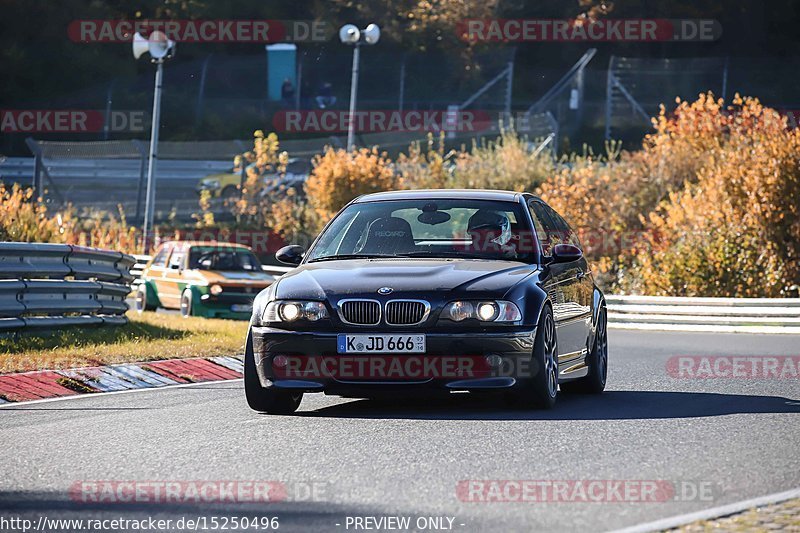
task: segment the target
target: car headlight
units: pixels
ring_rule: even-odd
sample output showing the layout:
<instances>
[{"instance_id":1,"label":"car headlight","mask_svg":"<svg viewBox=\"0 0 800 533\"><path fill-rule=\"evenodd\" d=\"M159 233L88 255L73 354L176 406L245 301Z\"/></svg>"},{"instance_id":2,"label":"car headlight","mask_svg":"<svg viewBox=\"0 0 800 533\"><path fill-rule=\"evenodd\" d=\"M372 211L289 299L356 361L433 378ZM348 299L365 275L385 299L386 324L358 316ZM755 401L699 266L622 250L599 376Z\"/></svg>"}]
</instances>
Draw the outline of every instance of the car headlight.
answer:
<instances>
[{"instance_id":1,"label":"car headlight","mask_svg":"<svg viewBox=\"0 0 800 533\"><path fill-rule=\"evenodd\" d=\"M216 296L222 293L223 292L223 288L219 285L218 284L214 284L209 287L209 293L212 295Z\"/></svg>"},{"instance_id":2,"label":"car headlight","mask_svg":"<svg viewBox=\"0 0 800 533\"><path fill-rule=\"evenodd\" d=\"M325 303L312 301L272 301L267 304L262 316L262 320L266 323L274 323L281 322L288 323L295 322L299 320L307 320L313 322L329 317Z\"/></svg>"},{"instance_id":3,"label":"car headlight","mask_svg":"<svg viewBox=\"0 0 800 533\"><path fill-rule=\"evenodd\" d=\"M508 301L500 300L498 301L482 301L478 302L462 301L454 301L446 305L442 313L442 318L448 319L458 322L471 318L484 322L516 322L522 319L519 308L513 303Z\"/></svg>"},{"instance_id":4,"label":"car headlight","mask_svg":"<svg viewBox=\"0 0 800 533\"><path fill-rule=\"evenodd\" d=\"M201 188L212 190L214 190L219 189L221 184L218 180L208 180L206 181L202 181L201 184Z\"/></svg>"}]
</instances>

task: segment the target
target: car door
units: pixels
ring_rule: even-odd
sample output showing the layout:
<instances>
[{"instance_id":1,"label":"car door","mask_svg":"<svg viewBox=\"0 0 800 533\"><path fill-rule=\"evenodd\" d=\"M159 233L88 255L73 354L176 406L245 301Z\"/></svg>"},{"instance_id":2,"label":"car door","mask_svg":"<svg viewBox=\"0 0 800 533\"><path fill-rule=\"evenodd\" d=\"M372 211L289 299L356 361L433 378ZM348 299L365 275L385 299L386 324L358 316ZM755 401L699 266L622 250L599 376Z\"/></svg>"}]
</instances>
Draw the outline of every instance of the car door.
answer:
<instances>
[{"instance_id":1,"label":"car door","mask_svg":"<svg viewBox=\"0 0 800 533\"><path fill-rule=\"evenodd\" d=\"M179 246L175 246L170 256L162 280L160 289L162 306L172 308L180 308L180 304L181 290L183 286L183 272L185 267L186 251L185 247Z\"/></svg>"},{"instance_id":2,"label":"car door","mask_svg":"<svg viewBox=\"0 0 800 533\"><path fill-rule=\"evenodd\" d=\"M570 304L570 311L569 315L575 318L576 333L579 337L577 341L576 350L581 349L585 354L590 348L588 341L591 337L592 329L592 304L594 284L586 257L582 256L579 260L574 262L575 274L577 282L571 285L570 292L566 299ZM565 236L565 241L582 249L576 233L564 219L548 205L544 204L546 209ZM582 329L578 330L577 325L582 325Z\"/></svg>"},{"instance_id":3,"label":"car door","mask_svg":"<svg viewBox=\"0 0 800 533\"><path fill-rule=\"evenodd\" d=\"M582 304L583 300L581 289L585 260L581 260L565 263L550 263L545 267L550 271L543 288L548 292L552 305L558 340L559 365L580 359L586 354L586 313ZM534 223L542 227L539 240L542 246L542 254L546 257L551 257L554 245L561 243L569 243L571 230L564 220L540 199L530 199L528 203Z\"/></svg>"},{"instance_id":4,"label":"car door","mask_svg":"<svg viewBox=\"0 0 800 533\"><path fill-rule=\"evenodd\" d=\"M146 279L152 283L156 290L156 293L162 306L166 305L162 299L162 291L164 287L163 282L164 275L169 257L172 249L172 245L168 243L161 246L154 257L147 273Z\"/></svg>"}]
</instances>

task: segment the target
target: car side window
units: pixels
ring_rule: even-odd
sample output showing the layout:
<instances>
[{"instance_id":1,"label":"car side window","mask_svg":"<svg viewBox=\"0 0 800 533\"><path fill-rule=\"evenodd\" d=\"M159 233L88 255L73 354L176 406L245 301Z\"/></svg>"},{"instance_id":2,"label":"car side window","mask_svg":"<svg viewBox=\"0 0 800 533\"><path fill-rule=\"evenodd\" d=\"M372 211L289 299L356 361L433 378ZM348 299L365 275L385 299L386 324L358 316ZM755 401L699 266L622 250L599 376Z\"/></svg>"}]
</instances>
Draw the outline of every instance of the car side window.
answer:
<instances>
[{"instance_id":1,"label":"car side window","mask_svg":"<svg viewBox=\"0 0 800 533\"><path fill-rule=\"evenodd\" d=\"M557 244L565 242L563 231L560 231L557 223L548 210L546 205L539 201L531 200L528 204L537 232L538 237L542 248L542 253L547 256L552 255L552 248Z\"/></svg>"},{"instance_id":2,"label":"car side window","mask_svg":"<svg viewBox=\"0 0 800 533\"><path fill-rule=\"evenodd\" d=\"M169 246L163 246L158 252L154 258L151 266L165 267L166 265L167 258L169 254L170 248Z\"/></svg>"}]
</instances>

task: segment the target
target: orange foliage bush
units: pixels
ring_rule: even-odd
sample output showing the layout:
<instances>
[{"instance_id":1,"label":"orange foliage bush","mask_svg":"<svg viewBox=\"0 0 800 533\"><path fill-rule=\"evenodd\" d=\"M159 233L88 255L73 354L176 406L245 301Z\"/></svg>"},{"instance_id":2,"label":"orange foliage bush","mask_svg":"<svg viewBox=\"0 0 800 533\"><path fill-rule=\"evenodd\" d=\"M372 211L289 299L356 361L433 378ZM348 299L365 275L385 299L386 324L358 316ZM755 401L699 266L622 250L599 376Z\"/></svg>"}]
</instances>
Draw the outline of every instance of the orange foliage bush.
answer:
<instances>
[{"instance_id":1,"label":"orange foliage bush","mask_svg":"<svg viewBox=\"0 0 800 533\"><path fill-rule=\"evenodd\" d=\"M582 232L585 248L607 289L658 295L749 296L787 296L799 282L798 257L800 253L800 205L798 131L788 129L785 120L776 111L763 107L757 99L737 97L729 107L709 93L692 102L680 102L671 115L663 109L653 121L655 132L647 136L640 151L615 153L606 158L581 157L573 159L541 186L538 193Z\"/></svg>"},{"instance_id":2,"label":"orange foliage bush","mask_svg":"<svg viewBox=\"0 0 800 533\"><path fill-rule=\"evenodd\" d=\"M732 105L723 110L721 100L702 124L712 124L716 141L707 145L708 157L694 180L683 189L672 192L664 203L647 217L650 245L637 252L629 284L633 289L650 294L752 297L779 297L791 295L800 283L800 131L787 129L786 119L754 98L741 98L737 95ZM701 100L693 104L681 104L676 118L672 120L676 127L688 127L683 111L696 114Z\"/></svg>"},{"instance_id":3,"label":"orange foliage bush","mask_svg":"<svg viewBox=\"0 0 800 533\"><path fill-rule=\"evenodd\" d=\"M33 190L15 184L9 189L0 182L0 240L8 240L20 242L42 242L61 243L110 249L130 253L137 253L137 235L135 227L129 227L123 215L118 219L111 214L95 212L80 218L71 207L50 215L46 206L33 198Z\"/></svg>"},{"instance_id":4,"label":"orange foliage bush","mask_svg":"<svg viewBox=\"0 0 800 533\"><path fill-rule=\"evenodd\" d=\"M309 205L315 215L310 222L314 225L309 230L316 233L346 203L360 195L375 192L403 188L403 180L396 175L386 154L378 152L376 148L362 148L352 152L328 147L322 155L315 157L313 170L305 185Z\"/></svg>"}]
</instances>

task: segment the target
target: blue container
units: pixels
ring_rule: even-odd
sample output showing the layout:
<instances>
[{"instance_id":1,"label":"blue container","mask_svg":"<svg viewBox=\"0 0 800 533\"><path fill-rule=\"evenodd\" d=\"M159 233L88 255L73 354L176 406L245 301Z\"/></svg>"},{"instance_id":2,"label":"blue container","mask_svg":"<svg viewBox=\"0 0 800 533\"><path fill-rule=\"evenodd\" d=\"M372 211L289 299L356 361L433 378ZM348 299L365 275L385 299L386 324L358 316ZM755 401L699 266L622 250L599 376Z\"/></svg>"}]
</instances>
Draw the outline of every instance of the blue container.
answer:
<instances>
[{"instance_id":1,"label":"blue container","mask_svg":"<svg viewBox=\"0 0 800 533\"><path fill-rule=\"evenodd\" d=\"M296 92L296 58L297 52L296 45L287 43L280 43L278 44L266 45L267 59L267 80L268 96L269 100L276 101L281 100L281 88L284 80L288 78L291 82Z\"/></svg>"}]
</instances>

